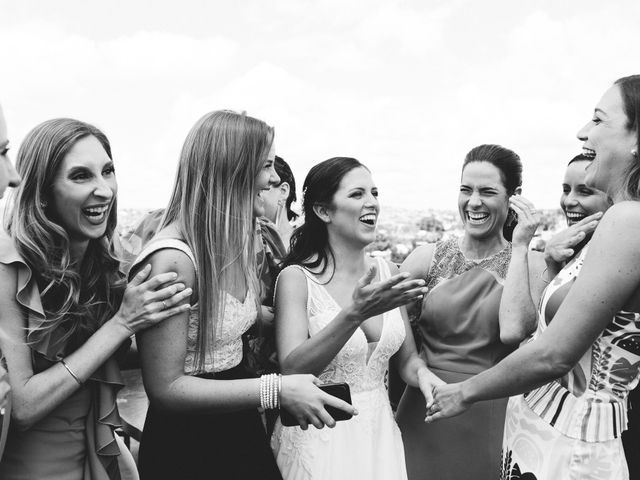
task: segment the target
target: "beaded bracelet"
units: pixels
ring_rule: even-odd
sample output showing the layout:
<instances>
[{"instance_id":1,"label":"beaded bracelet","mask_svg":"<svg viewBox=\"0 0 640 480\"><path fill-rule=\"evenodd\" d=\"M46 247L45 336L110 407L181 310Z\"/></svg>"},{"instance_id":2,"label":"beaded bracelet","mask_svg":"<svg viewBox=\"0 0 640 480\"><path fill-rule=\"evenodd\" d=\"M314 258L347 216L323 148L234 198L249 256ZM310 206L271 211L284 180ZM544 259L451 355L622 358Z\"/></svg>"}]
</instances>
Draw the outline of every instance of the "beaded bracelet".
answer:
<instances>
[{"instance_id":1,"label":"beaded bracelet","mask_svg":"<svg viewBox=\"0 0 640 480\"><path fill-rule=\"evenodd\" d=\"M281 375L273 373L272 374L268 374L260 376L260 405L263 410L279 408L280 404L281 380Z\"/></svg>"}]
</instances>

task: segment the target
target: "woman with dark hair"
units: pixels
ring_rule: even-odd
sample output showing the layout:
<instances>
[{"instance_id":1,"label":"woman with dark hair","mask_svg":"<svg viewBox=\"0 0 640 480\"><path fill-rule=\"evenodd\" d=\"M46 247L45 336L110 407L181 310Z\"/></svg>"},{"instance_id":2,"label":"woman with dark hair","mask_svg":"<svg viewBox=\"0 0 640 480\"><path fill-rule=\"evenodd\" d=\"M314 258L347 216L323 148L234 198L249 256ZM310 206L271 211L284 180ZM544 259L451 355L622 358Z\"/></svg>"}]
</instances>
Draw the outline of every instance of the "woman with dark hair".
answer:
<instances>
[{"instance_id":1,"label":"woman with dark hair","mask_svg":"<svg viewBox=\"0 0 640 480\"><path fill-rule=\"evenodd\" d=\"M422 280L407 280L407 274L396 274L397 267L380 259L375 260L365 255L365 247L373 241L379 212L378 191L367 168L354 158L336 157L313 166L304 182L304 205L305 223L294 232L291 251L284 261L287 266L280 275L276 289L276 338L281 368L284 373L313 373L326 383L346 382L350 386L353 404L359 411L358 417L337 424L333 431L307 431L278 424L272 438L272 445L283 477L288 480L328 480L362 478L374 480L406 478L402 441L390 405L384 382L391 358L406 383L420 388L427 400L437 379L433 377L417 355L413 338L404 309L398 307L421 296L425 292Z\"/></svg>"},{"instance_id":2,"label":"woman with dark hair","mask_svg":"<svg viewBox=\"0 0 640 480\"><path fill-rule=\"evenodd\" d=\"M146 245L132 268L132 272L149 260L155 272L177 271L179 280L192 290L192 309L137 336L144 383L150 402L140 448L140 472L143 479L158 480L223 478L228 479L281 479L258 410L286 409L306 428L311 424L318 428L336 423L324 408L327 404L354 414L354 407L318 389L317 379L311 375L265 375L252 379L244 368L242 336L257 320L260 306L256 259L255 228L257 218L264 214L264 193L279 180L274 170L274 129L259 119L231 111L214 111L203 116L191 129L182 148L173 192L156 236Z\"/></svg>"},{"instance_id":3,"label":"woman with dark hair","mask_svg":"<svg viewBox=\"0 0 640 480\"><path fill-rule=\"evenodd\" d=\"M270 190L263 195L265 202L265 215L263 218L267 219L266 226L269 230L275 229L284 247L282 251L280 246L276 247L275 256L282 259L288 250L293 229L292 223L298 218L298 214L292 210L291 205L297 199L295 179L289 165L280 157L276 155L274 166L276 172L280 180L276 185L272 186Z\"/></svg>"},{"instance_id":4,"label":"woman with dark hair","mask_svg":"<svg viewBox=\"0 0 640 480\"><path fill-rule=\"evenodd\" d=\"M584 183L609 194L614 203L603 216L590 242L560 272L545 290L539 306L538 328L533 339L492 368L463 382L437 387L435 400L429 409L427 421L460 414L479 401L516 395L510 399L505 426L502 463L502 478L527 475L538 480L564 478L629 479L620 435L627 427L627 394L637 385L640 370L640 249L635 241L640 235L640 160L637 155L640 142L640 74L619 79L606 91L595 109L593 117L577 134L583 142L583 152L591 160Z\"/></svg>"},{"instance_id":5,"label":"woman with dark hair","mask_svg":"<svg viewBox=\"0 0 640 480\"><path fill-rule=\"evenodd\" d=\"M8 234L0 237L0 317L5 336L0 337L0 347L6 359L13 396L12 424L0 469L0 479L45 478L55 480L120 479L119 456L130 455L127 449L121 450L114 436L114 428L120 425L115 394L122 384L114 353L134 333L188 309L182 302L188 298L180 284L175 284L176 273L167 273L148 279L150 271L147 265L127 286L113 250L117 186L109 141L104 134L93 126L73 119L55 119L40 124L27 134L18 152L16 168L24 180L15 191L14 204L7 218Z\"/></svg>"},{"instance_id":6,"label":"woman with dark hair","mask_svg":"<svg viewBox=\"0 0 640 480\"><path fill-rule=\"evenodd\" d=\"M463 163L458 208L464 227L463 236L420 247L408 256L400 269L415 278L425 279L429 293L413 307L416 328L420 335L421 355L432 372L446 382L460 381L492 366L513 350L534 329L535 311L527 284L508 282L508 278L522 278L521 271L527 271L531 262L537 264L531 270L540 274L541 255L528 251L529 233L537 228L537 219L530 203L520 196L522 180L522 166L519 156L509 149L496 145L482 145L471 149ZM499 469L496 459L499 454L506 404L506 400L483 403L459 418L433 425L424 424L425 404L420 392L409 385L400 401L397 416L404 442L409 479L443 479L496 478ZM527 312L526 321L514 315L514 311ZM503 292L511 301L500 304Z\"/></svg>"}]
</instances>

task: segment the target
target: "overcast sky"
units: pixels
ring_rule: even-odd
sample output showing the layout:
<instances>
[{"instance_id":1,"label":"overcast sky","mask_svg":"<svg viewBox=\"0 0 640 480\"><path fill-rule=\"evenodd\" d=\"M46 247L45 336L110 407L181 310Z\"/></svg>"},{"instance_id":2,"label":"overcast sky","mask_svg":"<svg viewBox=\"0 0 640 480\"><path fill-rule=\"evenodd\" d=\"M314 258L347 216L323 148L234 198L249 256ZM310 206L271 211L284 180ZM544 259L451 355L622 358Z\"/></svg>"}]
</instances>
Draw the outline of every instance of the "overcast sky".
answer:
<instances>
[{"instance_id":1,"label":"overcast sky","mask_svg":"<svg viewBox=\"0 0 640 480\"><path fill-rule=\"evenodd\" d=\"M461 161L469 148L482 143L499 143L516 151L524 161L524 193L542 208L556 208L565 164L581 147L574 133L591 118L591 111L606 88L618 77L640 72L640 4L637 0L599 1L466 1L278 0L174 1L12 1L0 0L0 95L14 148L31 127L51 117L68 116L96 124L110 137L116 162L121 207L163 207L168 199L180 147L190 127L203 113L220 108L244 110L276 127L276 151L290 163L300 185L311 165L333 156L354 156L370 167L380 190L382 203L399 207L455 209Z\"/></svg>"}]
</instances>

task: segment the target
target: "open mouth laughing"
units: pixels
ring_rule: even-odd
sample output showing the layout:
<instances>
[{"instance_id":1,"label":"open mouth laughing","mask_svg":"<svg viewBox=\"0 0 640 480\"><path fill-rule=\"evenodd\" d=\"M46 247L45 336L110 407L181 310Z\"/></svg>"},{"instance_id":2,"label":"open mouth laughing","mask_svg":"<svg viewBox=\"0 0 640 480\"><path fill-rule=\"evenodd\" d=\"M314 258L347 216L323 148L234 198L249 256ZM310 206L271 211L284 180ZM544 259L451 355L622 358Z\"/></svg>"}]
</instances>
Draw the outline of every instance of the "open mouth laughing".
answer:
<instances>
[{"instance_id":1,"label":"open mouth laughing","mask_svg":"<svg viewBox=\"0 0 640 480\"><path fill-rule=\"evenodd\" d=\"M486 212L475 212L467 211L466 213L467 221L472 225L480 225L486 223L490 217L490 214Z\"/></svg>"},{"instance_id":2,"label":"open mouth laughing","mask_svg":"<svg viewBox=\"0 0 640 480\"><path fill-rule=\"evenodd\" d=\"M369 214L362 215L359 219L360 222L365 224L366 225L373 227L376 225L377 215L374 213L367 213Z\"/></svg>"}]
</instances>

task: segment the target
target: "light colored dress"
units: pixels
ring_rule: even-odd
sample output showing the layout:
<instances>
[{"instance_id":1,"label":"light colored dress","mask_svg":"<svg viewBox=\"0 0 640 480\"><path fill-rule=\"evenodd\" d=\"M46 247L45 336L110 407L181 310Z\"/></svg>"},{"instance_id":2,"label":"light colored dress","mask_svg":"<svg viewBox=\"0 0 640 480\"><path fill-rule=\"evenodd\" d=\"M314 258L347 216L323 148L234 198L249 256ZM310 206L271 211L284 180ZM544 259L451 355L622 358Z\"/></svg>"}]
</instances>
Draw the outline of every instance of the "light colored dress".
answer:
<instances>
[{"instance_id":1,"label":"light colored dress","mask_svg":"<svg viewBox=\"0 0 640 480\"><path fill-rule=\"evenodd\" d=\"M620 311L576 365L567 375L530 392L510 399L505 426L502 466L502 479L515 479L526 473L537 480L556 479L589 479L608 480L629 478L620 434L627 428L627 393L637 385L640 368L640 313ZM580 272L587 250L587 245L555 278L545 291L540 304L538 328L532 342L545 331Z\"/></svg>"},{"instance_id":2,"label":"light colored dress","mask_svg":"<svg viewBox=\"0 0 640 480\"><path fill-rule=\"evenodd\" d=\"M416 341L422 344L421 354L431 371L448 383L463 381L493 366L515 348L500 342L499 308L504 282L511 257L511 245L484 259L467 259L459 248L458 237L436 243L426 282L429 291L423 300L420 315L416 323L417 330ZM409 480L438 480L495 479L499 473L499 461L507 400L501 399L476 403L467 411L461 415L431 423L424 423L426 411L424 398L417 388L407 387L398 407L397 418L403 437Z\"/></svg>"},{"instance_id":3,"label":"light colored dress","mask_svg":"<svg viewBox=\"0 0 640 480\"><path fill-rule=\"evenodd\" d=\"M319 376L323 383L349 383L353 404L360 413L349 420L337 422L334 429L325 428L318 430L312 426L305 432L299 427L283 427L278 420L272 439L272 445L278 465L285 480L352 480L356 479L379 480L406 480L406 473L401 435L393 416L385 384L385 379L390 357L398 351L405 338L405 328L399 309L384 313L381 337L368 359L369 347L364 332L358 328L341 350ZM309 336L315 335L334 319L341 309L325 288L317 282L312 274L299 266L291 266L287 268L298 268L306 274L308 293L307 313L309 321ZM387 263L378 259L379 270L382 280L391 276Z\"/></svg>"}]
</instances>

